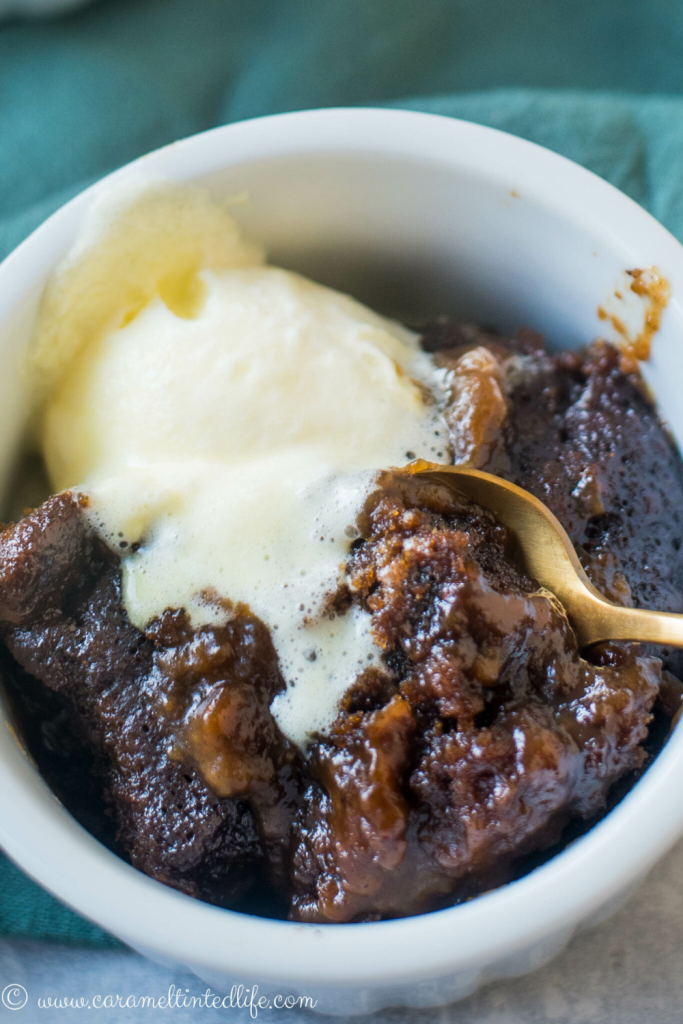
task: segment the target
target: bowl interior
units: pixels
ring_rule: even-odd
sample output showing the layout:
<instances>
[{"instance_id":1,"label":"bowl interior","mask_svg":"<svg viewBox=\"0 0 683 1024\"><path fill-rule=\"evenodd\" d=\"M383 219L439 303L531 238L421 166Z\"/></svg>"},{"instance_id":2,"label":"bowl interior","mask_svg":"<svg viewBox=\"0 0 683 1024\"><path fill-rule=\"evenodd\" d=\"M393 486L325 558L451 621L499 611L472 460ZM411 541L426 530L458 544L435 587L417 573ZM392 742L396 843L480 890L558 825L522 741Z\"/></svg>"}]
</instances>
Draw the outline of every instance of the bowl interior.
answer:
<instances>
[{"instance_id":1,"label":"bowl interior","mask_svg":"<svg viewBox=\"0 0 683 1024\"><path fill-rule=\"evenodd\" d=\"M565 211L553 209L528 192L513 170L506 176L493 166L488 176L477 170L412 157L331 151L323 154L301 154L238 164L203 177L216 196L236 199L232 212L248 234L264 245L271 260L347 292L388 314L412 322L446 313L509 330L523 323L549 335L558 346L578 346L605 329L597 317L597 306L610 294L622 271L632 265L635 253L615 239L601 240L590 227L568 218Z\"/></svg>"}]
</instances>

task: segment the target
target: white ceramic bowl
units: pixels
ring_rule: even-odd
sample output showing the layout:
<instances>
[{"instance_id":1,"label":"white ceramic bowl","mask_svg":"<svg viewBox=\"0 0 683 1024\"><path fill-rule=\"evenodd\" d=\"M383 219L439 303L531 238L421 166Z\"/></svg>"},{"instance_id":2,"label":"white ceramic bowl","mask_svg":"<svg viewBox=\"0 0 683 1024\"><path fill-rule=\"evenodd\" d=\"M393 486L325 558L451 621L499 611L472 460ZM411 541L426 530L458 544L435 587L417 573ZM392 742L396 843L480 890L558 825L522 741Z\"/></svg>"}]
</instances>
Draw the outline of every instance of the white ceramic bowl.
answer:
<instances>
[{"instance_id":1,"label":"white ceramic bowl","mask_svg":"<svg viewBox=\"0 0 683 1024\"><path fill-rule=\"evenodd\" d=\"M229 126L174 144L131 165L137 171L184 181L201 179L222 195L249 192L249 202L233 210L249 234L266 246L272 260L352 292L387 312L410 317L452 312L506 328L523 322L549 334L560 345L580 345L601 333L596 311L628 267L658 265L671 282L673 295L647 371L664 414L680 442L683 438L683 310L683 248L642 209L609 185L565 159L511 136L467 123L415 113L369 110L330 110L283 115ZM390 1005L435 1005L465 996L484 980L526 972L554 956L580 924L594 920L628 891L683 831L683 732L679 730L641 781L607 818L567 850L523 879L458 907L400 921L322 927L271 921L228 912L191 899L144 876L106 850L68 815L40 778L17 741L6 716L0 719L0 843L24 870L54 894L137 949L160 961L187 966L221 992L237 981L270 994L302 993L316 999L321 1012L361 1013ZM24 425L26 400L20 362L44 279L75 237L98 186L67 204L0 265L0 466L4 481Z\"/></svg>"}]
</instances>

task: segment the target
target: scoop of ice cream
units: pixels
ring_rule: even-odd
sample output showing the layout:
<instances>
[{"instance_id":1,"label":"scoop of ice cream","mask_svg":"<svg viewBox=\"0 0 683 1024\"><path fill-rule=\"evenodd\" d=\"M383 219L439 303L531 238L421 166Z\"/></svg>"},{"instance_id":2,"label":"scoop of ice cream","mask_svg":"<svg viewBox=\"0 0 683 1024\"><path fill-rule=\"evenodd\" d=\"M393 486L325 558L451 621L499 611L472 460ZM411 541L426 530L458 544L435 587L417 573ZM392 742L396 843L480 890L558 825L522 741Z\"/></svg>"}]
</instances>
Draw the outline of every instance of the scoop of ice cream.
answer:
<instances>
[{"instance_id":1,"label":"scoop of ice cream","mask_svg":"<svg viewBox=\"0 0 683 1024\"><path fill-rule=\"evenodd\" d=\"M325 601L335 591L354 536L354 523L379 469L403 464L414 457L444 459L445 429L432 393L439 376L411 333L341 294L286 271L247 262L249 251L233 231L239 250L233 264L192 269L181 234L178 245L184 292L194 299L183 306L165 292L163 283L175 279L171 248L164 253L164 273L159 275L143 251L149 297L140 309L128 296L135 277L135 251L121 244L120 222L114 221L114 234L104 232L91 253L111 274L123 302L120 309L110 309L101 328L88 331L77 317L79 341L69 344L70 359L48 403L44 423L44 448L49 471L56 488L75 487L90 494L92 523L123 557L123 598L130 618L142 629L167 608L185 607L196 625L226 617L226 602L244 602L270 627L288 688L272 707L286 735L303 745L311 732L324 729L335 716L340 697L362 669L379 658L363 611L330 617ZM61 309L79 309L79 299L62 290ZM80 288L85 270L72 260L70 274ZM148 236L155 239L153 215L141 208Z\"/></svg>"},{"instance_id":2,"label":"scoop of ice cream","mask_svg":"<svg viewBox=\"0 0 683 1024\"><path fill-rule=\"evenodd\" d=\"M50 476L59 489L134 467L158 463L197 460L243 465L257 459L306 452L316 475L322 465L336 472L351 472L405 462L407 450L434 446L434 435L424 431L434 409L426 403L424 388L417 382L429 380L432 365L408 331L383 319L350 298L289 272L267 266L203 272L198 277L204 299L195 317L180 317L158 296L129 323L104 333L80 350L64 382L48 405L45 423L45 449Z\"/></svg>"},{"instance_id":3,"label":"scoop of ice cream","mask_svg":"<svg viewBox=\"0 0 683 1024\"><path fill-rule=\"evenodd\" d=\"M205 268L218 269L259 265L265 261L261 249L244 239L224 205L213 202L207 190L194 186L182 186L132 175L114 186L104 187L95 198L74 245L50 277L42 296L31 351L31 368L38 384L45 388L54 388L82 348L99 338L103 331L129 321L158 294L180 316L192 315L203 299L196 273Z\"/></svg>"}]
</instances>

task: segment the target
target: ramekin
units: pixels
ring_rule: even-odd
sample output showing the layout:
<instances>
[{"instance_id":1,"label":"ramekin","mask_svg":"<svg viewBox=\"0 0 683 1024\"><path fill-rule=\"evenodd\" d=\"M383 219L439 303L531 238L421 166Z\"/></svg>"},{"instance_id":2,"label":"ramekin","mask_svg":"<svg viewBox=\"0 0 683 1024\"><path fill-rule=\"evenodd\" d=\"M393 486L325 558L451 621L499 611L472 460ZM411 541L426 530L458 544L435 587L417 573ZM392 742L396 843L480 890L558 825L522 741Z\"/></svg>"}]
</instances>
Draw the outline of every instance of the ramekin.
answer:
<instances>
[{"instance_id":1,"label":"ramekin","mask_svg":"<svg viewBox=\"0 0 683 1024\"><path fill-rule=\"evenodd\" d=\"M41 290L48 274L70 245L98 189L130 173L205 182L218 194L235 198L234 215L275 261L347 290L384 311L411 320L446 312L507 328L524 323L547 333L557 344L578 346L605 332L596 308L610 300L625 268L658 266L671 283L672 295L646 371L663 415L680 443L683 439L683 310L683 247L629 198L579 166L528 142L484 127L435 116L391 110L339 109L281 115L227 126L184 140L136 161L75 198L40 227L0 265L0 481L6 492L8 473L26 423L27 393L22 360ZM553 957L580 925L596 920L621 900L683 831L683 732L677 730L653 765L615 810L575 844L520 880L454 908L397 921L322 927L261 919L223 910L186 897L144 876L103 847L73 820L41 779L3 711L0 718L0 845L27 873L56 896L142 953L162 962L188 967L220 993L237 983L268 993L308 995L322 1012L353 1014L393 1005L432 1006L462 998L486 980L525 973Z\"/></svg>"}]
</instances>

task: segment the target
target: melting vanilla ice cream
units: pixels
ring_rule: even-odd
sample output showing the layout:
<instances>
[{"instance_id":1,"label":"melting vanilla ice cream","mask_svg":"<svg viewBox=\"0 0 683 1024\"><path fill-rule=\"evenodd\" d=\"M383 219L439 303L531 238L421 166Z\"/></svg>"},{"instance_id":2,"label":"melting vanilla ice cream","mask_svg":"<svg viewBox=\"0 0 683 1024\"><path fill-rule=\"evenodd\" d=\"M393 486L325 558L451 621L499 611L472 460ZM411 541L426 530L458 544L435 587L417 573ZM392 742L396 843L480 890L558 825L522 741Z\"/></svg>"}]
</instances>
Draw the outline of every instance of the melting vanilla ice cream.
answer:
<instances>
[{"instance_id":1,"label":"melting vanilla ice cream","mask_svg":"<svg viewBox=\"0 0 683 1024\"><path fill-rule=\"evenodd\" d=\"M132 622L142 629L168 608L186 608L195 626L224 621L231 603L245 603L270 628L287 688L271 706L284 734L303 747L313 732L325 730L337 713L340 698L362 669L380 658L369 631L369 615L357 609L334 617L325 602L336 589L356 531L355 522L379 469L401 465L415 456L446 462L446 431L437 406L439 377L414 335L349 298L288 271L264 265L260 252L243 240L229 216L198 190L155 185L101 202L81 240L48 287L40 313L34 352L49 389L44 422L44 452L54 486L88 493L92 523L122 558L123 600Z\"/></svg>"}]
</instances>

